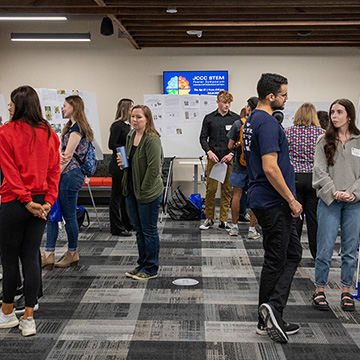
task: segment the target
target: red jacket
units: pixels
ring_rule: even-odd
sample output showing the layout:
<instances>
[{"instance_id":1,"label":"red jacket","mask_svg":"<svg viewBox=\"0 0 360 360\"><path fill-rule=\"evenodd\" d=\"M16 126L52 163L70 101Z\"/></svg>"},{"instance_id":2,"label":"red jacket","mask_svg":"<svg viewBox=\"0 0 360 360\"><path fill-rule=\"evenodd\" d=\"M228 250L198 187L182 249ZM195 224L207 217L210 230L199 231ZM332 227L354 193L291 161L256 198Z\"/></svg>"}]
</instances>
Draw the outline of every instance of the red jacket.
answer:
<instances>
[{"instance_id":1,"label":"red jacket","mask_svg":"<svg viewBox=\"0 0 360 360\"><path fill-rule=\"evenodd\" d=\"M45 194L45 200L52 204L56 201L58 194L58 185L60 178L60 156L59 151L60 143L58 137L55 132L51 130L51 135L48 139L48 133L44 125L39 128L33 128L26 123L19 121L14 121L6 124L0 127L0 166L4 176L4 181L0 188L1 202L9 202L17 199L21 202L27 202L32 201L32 195ZM34 138L34 131L37 136Z\"/></svg>"}]
</instances>

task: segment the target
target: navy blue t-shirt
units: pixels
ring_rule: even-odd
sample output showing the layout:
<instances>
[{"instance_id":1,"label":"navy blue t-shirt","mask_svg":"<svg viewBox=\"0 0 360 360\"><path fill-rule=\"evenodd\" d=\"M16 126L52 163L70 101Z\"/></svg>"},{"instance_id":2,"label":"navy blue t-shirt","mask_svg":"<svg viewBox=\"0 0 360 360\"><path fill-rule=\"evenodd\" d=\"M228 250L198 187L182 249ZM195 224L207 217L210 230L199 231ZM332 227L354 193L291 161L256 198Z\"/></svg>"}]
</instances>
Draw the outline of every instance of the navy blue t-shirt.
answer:
<instances>
[{"instance_id":1,"label":"navy blue t-shirt","mask_svg":"<svg viewBox=\"0 0 360 360\"><path fill-rule=\"evenodd\" d=\"M275 190L266 177L262 167L262 156L270 153L277 152L278 156L278 165L283 175L285 182L295 197L295 173L289 157L288 141L282 128L276 119L266 112L262 110L254 110L245 124L243 133L244 149L250 183L248 191L248 201L251 208L265 209L277 205L284 200L280 194Z\"/></svg>"}]
</instances>

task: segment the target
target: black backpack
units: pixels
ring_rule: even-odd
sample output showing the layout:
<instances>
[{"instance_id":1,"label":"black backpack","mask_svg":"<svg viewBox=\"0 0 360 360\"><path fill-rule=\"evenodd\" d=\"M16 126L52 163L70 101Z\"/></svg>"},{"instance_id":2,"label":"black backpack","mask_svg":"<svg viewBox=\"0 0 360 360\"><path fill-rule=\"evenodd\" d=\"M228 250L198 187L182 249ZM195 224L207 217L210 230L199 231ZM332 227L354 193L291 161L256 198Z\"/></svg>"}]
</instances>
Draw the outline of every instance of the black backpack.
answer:
<instances>
[{"instance_id":1,"label":"black backpack","mask_svg":"<svg viewBox=\"0 0 360 360\"><path fill-rule=\"evenodd\" d=\"M185 196L182 192L179 187L172 193L172 196L168 199L167 204L167 211L172 219L177 220L200 220L201 216L201 212L199 208L198 208L188 199Z\"/></svg>"}]
</instances>

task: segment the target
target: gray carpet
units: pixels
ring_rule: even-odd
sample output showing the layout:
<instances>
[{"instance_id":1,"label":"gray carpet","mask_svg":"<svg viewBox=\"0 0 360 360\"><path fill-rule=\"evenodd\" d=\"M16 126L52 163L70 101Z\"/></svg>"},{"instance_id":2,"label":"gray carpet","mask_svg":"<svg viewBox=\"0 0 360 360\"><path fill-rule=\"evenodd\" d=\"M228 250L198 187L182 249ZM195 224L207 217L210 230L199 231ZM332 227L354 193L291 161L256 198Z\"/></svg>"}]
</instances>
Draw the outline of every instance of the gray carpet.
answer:
<instances>
[{"instance_id":1,"label":"gray carpet","mask_svg":"<svg viewBox=\"0 0 360 360\"><path fill-rule=\"evenodd\" d=\"M302 262L297 272L284 316L285 320L298 323L302 326L299 333L290 337L289 343L285 345L276 344L268 338L256 335L258 281L263 255L261 240L247 240L247 224L240 224L240 237L230 237L227 233L216 228L201 232L198 221L189 222L166 219L159 225L161 244L159 277L145 282L139 282L125 277L124 272L133 268L137 257L135 237L123 238L110 235L107 207L98 208L103 228L101 232L90 207L91 226L81 232L79 242L80 261L78 267L43 272L44 296L39 302L40 308L35 314L38 335L24 339L17 328L0 329L0 359L9 360L21 359L94 360L151 360L177 360L310 359L360 359L360 302L355 313L342 312L340 305L340 259L336 248L327 295L331 308L331 312L320 312L312 308L310 299L313 292L314 264L308 249L305 230L302 239L304 249ZM60 232L56 254L57 259L66 251L67 243L63 228ZM196 286L175 286L172 281L179 278L191 278L200 281Z\"/></svg>"}]
</instances>

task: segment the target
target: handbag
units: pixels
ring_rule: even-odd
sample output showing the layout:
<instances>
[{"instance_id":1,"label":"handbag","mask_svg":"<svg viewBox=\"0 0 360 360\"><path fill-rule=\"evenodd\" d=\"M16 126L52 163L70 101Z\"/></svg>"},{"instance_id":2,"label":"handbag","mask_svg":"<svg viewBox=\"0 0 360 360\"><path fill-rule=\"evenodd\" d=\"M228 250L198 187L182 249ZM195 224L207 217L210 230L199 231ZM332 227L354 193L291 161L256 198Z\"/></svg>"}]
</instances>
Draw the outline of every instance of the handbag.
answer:
<instances>
[{"instance_id":1,"label":"handbag","mask_svg":"<svg viewBox=\"0 0 360 360\"><path fill-rule=\"evenodd\" d=\"M89 216L89 215L86 209L80 206L77 206L76 210L77 220L79 229L79 231L81 226L87 227L90 225ZM87 225L84 225L84 221L86 217L87 223Z\"/></svg>"},{"instance_id":2,"label":"handbag","mask_svg":"<svg viewBox=\"0 0 360 360\"><path fill-rule=\"evenodd\" d=\"M59 201L58 197L56 201L52 206L49 215L51 222L61 222L62 220L62 214L59 202Z\"/></svg>"}]
</instances>

